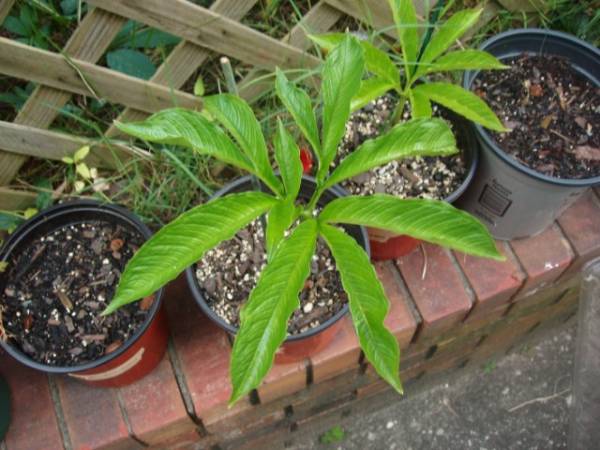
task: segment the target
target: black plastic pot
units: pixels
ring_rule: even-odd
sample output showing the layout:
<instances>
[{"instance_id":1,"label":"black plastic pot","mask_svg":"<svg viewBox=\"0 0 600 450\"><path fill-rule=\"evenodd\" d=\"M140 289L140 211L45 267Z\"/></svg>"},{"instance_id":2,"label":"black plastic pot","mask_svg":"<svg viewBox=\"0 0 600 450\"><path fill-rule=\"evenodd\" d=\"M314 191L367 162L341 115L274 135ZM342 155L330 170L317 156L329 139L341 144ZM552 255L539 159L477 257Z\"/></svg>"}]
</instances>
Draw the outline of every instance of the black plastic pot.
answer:
<instances>
[{"instance_id":1,"label":"black plastic pot","mask_svg":"<svg viewBox=\"0 0 600 450\"><path fill-rule=\"evenodd\" d=\"M513 239L534 235L542 231L590 186L600 184L600 177L584 179L560 179L547 176L530 169L507 154L500 148L488 131L478 124L472 124L477 139L481 146L480 162L474 180L459 201L459 206L481 219L489 228L494 237L501 239ZM480 48L503 60L524 54L560 56L566 58L574 69L596 86L600 86L600 51L592 46L565 33L536 29L520 29L502 33L486 41ZM466 72L463 84L466 89L470 89L479 72Z\"/></svg>"},{"instance_id":2,"label":"black plastic pot","mask_svg":"<svg viewBox=\"0 0 600 450\"><path fill-rule=\"evenodd\" d=\"M162 306L163 288L155 293L155 299L148 313L146 320L130 339L114 351L94 361L77 366L69 367L50 366L37 362L7 342L0 341L0 346L13 357L23 364L37 370L50 373L67 374L97 386L112 387L128 384L146 375L159 363L166 349L168 338L168 330ZM129 211L119 206L103 204L93 201L76 201L52 207L36 215L18 227L6 242L0 253L0 261L8 261L13 254L22 252L33 240L66 225L95 220L118 223L125 227L136 230L148 240L152 234L148 227ZM0 273L0 290L3 291L8 280Z\"/></svg>"},{"instance_id":3,"label":"black plastic pot","mask_svg":"<svg viewBox=\"0 0 600 450\"><path fill-rule=\"evenodd\" d=\"M5 380L0 376L0 442L2 441L8 429L10 421L10 394L8 386Z\"/></svg>"},{"instance_id":4,"label":"black plastic pot","mask_svg":"<svg viewBox=\"0 0 600 450\"><path fill-rule=\"evenodd\" d=\"M276 355L276 362L285 363L300 360L318 351L327 345L339 330L340 320L348 311L347 303L341 310L324 323L303 333L288 336L286 340ZM195 273L195 266L191 266L186 269L186 275L190 289L194 298L202 310L212 321L232 335L237 333L238 328L231 325L226 322L210 308L205 299ZM232 193L254 190L254 185L250 176L245 176L228 185L214 194L212 198L217 198ZM345 229L366 251L370 256L370 249L366 231L363 227L348 224ZM336 186L327 190L322 196L319 202L319 206L323 206L335 199L347 195L344 190ZM304 175L300 191L300 196L308 200L314 192L316 186L314 178Z\"/></svg>"},{"instance_id":5,"label":"black plastic pot","mask_svg":"<svg viewBox=\"0 0 600 450\"><path fill-rule=\"evenodd\" d=\"M457 139L457 147L461 149L463 158L467 169L466 177L456 190L443 200L449 203L454 204L465 192L472 181L477 169L479 158L479 144L471 127L469 122L462 117L448 110L446 113L448 119L452 124L454 133ZM397 235L389 231L371 228L368 228L369 237L371 249L371 259L378 261L396 259L411 253L418 247L421 241L407 235Z\"/></svg>"}]
</instances>

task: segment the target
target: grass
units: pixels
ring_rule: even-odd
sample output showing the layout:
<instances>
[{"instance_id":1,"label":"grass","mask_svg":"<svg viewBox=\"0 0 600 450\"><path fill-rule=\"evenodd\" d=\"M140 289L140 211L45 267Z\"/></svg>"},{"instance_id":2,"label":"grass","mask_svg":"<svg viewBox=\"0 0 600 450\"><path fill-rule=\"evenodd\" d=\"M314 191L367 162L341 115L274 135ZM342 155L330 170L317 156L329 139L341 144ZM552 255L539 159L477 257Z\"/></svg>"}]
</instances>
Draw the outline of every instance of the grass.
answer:
<instances>
[{"instance_id":1,"label":"grass","mask_svg":"<svg viewBox=\"0 0 600 450\"><path fill-rule=\"evenodd\" d=\"M16 187L37 189L47 196L48 190L60 191L66 196L92 195L102 200L122 203L152 225L159 226L191 207L206 200L210 193L239 174L215 161L183 149L153 147L143 143L135 143L151 151L150 161L135 157L121 163L117 171L99 171L98 177L109 186L108 190L95 192L89 181L83 191L75 193L74 186L77 176L72 168L63 163L32 158L24 167L15 183ZM503 30L534 24L569 32L598 46L600 37L600 11L597 7L597 0L584 0L576 2L564 0L548 0L548 9L527 15L501 10L474 38L475 43ZM51 128L81 136L99 139L121 111L122 107L80 96L75 96L61 111ZM243 19L243 23L274 38L283 38L315 4L317 0L260 0ZM18 0L12 10L13 17L20 18L23 10L29 11L39 27L49 31L43 35L33 29L30 37L20 37L4 27L0 32L2 36L18 39L29 39L31 44L44 46L53 51L63 46L79 20L75 12L62 18L36 7L40 3L32 0ZM16 112L34 85L4 77L0 79L0 120L13 120ZM205 62L181 89L190 93L198 77L202 78L207 95L223 91L225 85L217 54ZM267 136L273 133L274 117L289 118L270 88L251 100ZM157 66L164 60L175 44L159 45L154 48L134 47L135 37L148 31L147 27L134 27L131 33L121 33L111 49L121 46L137 48ZM240 61L232 60L236 82L242 87L248 74L254 70ZM319 91L311 82L312 70L288 71L288 76L306 82L315 98ZM365 32L364 26L343 15L333 29L341 31L347 29ZM453 10L476 6L479 2L472 0L449 0L443 5ZM272 85L273 78L271 74L260 73L246 85L265 83ZM48 0L49 4L60 14L62 1ZM213 0L193 0L197 4L206 8L212 4ZM16 102L12 106L2 94L16 94L9 97ZM369 32L380 36L381 30ZM132 42L128 45L127 36L131 36ZM107 64L104 57L99 64ZM430 0L429 7L437 2Z\"/></svg>"}]
</instances>

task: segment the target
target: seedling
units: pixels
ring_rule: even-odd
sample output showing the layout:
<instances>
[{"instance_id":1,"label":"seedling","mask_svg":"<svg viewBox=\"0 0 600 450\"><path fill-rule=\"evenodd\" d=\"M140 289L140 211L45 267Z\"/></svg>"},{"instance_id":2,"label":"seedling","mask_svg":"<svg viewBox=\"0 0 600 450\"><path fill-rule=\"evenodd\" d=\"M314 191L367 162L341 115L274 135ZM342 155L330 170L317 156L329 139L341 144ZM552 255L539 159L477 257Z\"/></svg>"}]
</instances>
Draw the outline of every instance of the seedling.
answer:
<instances>
[{"instance_id":1,"label":"seedling","mask_svg":"<svg viewBox=\"0 0 600 450\"><path fill-rule=\"evenodd\" d=\"M231 238L242 228L263 215L267 216L266 241L268 261L240 314L241 324L236 336L231 357L230 374L233 387L230 403L234 403L259 385L272 365L276 349L286 340L288 319L299 306L298 295L304 287L318 238L324 238L335 260L361 347L377 372L398 391L403 392L399 376L399 350L397 340L383 323L390 306L367 254L339 225L344 224L365 225L415 237L475 255L502 259L487 229L476 219L444 202L417 199L401 200L389 195L349 196L336 199L320 210L315 207L323 192L343 180L402 157L452 154L457 151L453 133L442 119L421 118L397 125L376 139L367 141L329 173L350 114L351 99L359 87L364 69L363 47L349 34L329 54L322 69L322 116L320 132L309 95L277 70L275 91L316 155L316 190L308 202L300 202L298 197L302 180L302 165L298 145L280 120L273 143L278 175L273 169L266 143L259 124L247 103L230 93L204 97L204 105L214 122L199 112L177 108L163 110L141 122L117 125L122 131L146 141L187 147L245 170L262 182L267 193L259 190L225 195L189 210L164 227L142 246L126 267L115 295L104 314L151 294L201 258L206 251Z\"/></svg>"}]
</instances>

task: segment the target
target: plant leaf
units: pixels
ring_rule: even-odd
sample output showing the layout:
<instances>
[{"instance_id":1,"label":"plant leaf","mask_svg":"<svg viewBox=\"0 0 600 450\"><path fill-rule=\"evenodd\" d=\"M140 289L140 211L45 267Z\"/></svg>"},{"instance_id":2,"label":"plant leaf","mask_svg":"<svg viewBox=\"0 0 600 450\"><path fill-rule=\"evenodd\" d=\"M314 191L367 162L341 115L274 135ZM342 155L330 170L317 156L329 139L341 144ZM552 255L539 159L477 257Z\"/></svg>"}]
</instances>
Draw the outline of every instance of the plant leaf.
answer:
<instances>
[{"instance_id":1,"label":"plant leaf","mask_svg":"<svg viewBox=\"0 0 600 450\"><path fill-rule=\"evenodd\" d=\"M395 24L402 50L406 73L406 77L409 78L411 71L410 63L416 62L419 43L419 39L417 31L418 25L413 0L388 0L392 11Z\"/></svg>"},{"instance_id":2,"label":"plant leaf","mask_svg":"<svg viewBox=\"0 0 600 450\"><path fill-rule=\"evenodd\" d=\"M322 154L322 159L319 164L317 179L323 180L335 156L338 145L345 132L345 125L350 114L350 107L351 99L359 89L364 67L363 53L362 49L354 37L347 35L340 45L334 48L328 56L322 71L322 83L321 88L323 100Z\"/></svg>"},{"instance_id":3,"label":"plant leaf","mask_svg":"<svg viewBox=\"0 0 600 450\"><path fill-rule=\"evenodd\" d=\"M281 174L286 193L286 197L294 200L299 192L303 170L300 158L300 151L292 136L287 131L279 119L277 133L274 141L275 155Z\"/></svg>"},{"instance_id":4,"label":"plant leaf","mask_svg":"<svg viewBox=\"0 0 600 450\"><path fill-rule=\"evenodd\" d=\"M398 342L394 336L384 325L384 320L389 309L389 303L383 288L367 255L354 239L342 231L330 225L321 224L320 230L329 247L336 262L336 267L339 272L344 289L348 295L350 310L357 335L361 346L368 360L372 363L378 374L400 393L404 392L399 377L400 352Z\"/></svg>"},{"instance_id":5,"label":"plant leaf","mask_svg":"<svg viewBox=\"0 0 600 450\"><path fill-rule=\"evenodd\" d=\"M411 106L411 114L412 118L430 118L432 115L432 110L430 102L428 98L419 92L415 92L410 88L408 92Z\"/></svg>"},{"instance_id":6,"label":"plant leaf","mask_svg":"<svg viewBox=\"0 0 600 450\"><path fill-rule=\"evenodd\" d=\"M125 123L115 122L116 127L123 132L144 140L150 142L183 146L193 149L202 154L206 154L255 174L254 168L249 160L220 128L205 118L201 113L181 108L164 109L154 114L145 120L140 122Z\"/></svg>"},{"instance_id":7,"label":"plant leaf","mask_svg":"<svg viewBox=\"0 0 600 450\"><path fill-rule=\"evenodd\" d=\"M380 137L365 142L354 151L342 160L325 183L325 187L329 187L355 175L397 159L414 156L425 156L448 155L457 153L455 137L446 122L438 118L433 119L416 119L397 125L387 133Z\"/></svg>"},{"instance_id":8,"label":"plant leaf","mask_svg":"<svg viewBox=\"0 0 600 450\"><path fill-rule=\"evenodd\" d=\"M274 174L269 160L269 156L260 125L248 104L240 98L231 94L220 94L204 98L204 104L209 113L229 131L252 163L256 172L275 193L282 194L282 187L279 180Z\"/></svg>"},{"instance_id":9,"label":"plant leaf","mask_svg":"<svg viewBox=\"0 0 600 450\"><path fill-rule=\"evenodd\" d=\"M447 50L450 46L454 45L456 40L460 38L465 32L475 24L481 15L482 9L465 9L454 14L434 32L430 41L423 53L420 62L423 63L430 63Z\"/></svg>"},{"instance_id":10,"label":"plant leaf","mask_svg":"<svg viewBox=\"0 0 600 450\"><path fill-rule=\"evenodd\" d=\"M187 267L200 259L205 252L225 240L232 238L236 232L275 205L277 199L261 192L244 192L215 199L189 210L161 229L137 251L128 263L121 277L115 296L103 314L109 314L124 305L149 295L174 278Z\"/></svg>"},{"instance_id":11,"label":"plant leaf","mask_svg":"<svg viewBox=\"0 0 600 450\"><path fill-rule=\"evenodd\" d=\"M87 180L91 179L91 174L88 166L84 163L77 163L75 169L76 167L76 172L82 177Z\"/></svg>"},{"instance_id":12,"label":"plant leaf","mask_svg":"<svg viewBox=\"0 0 600 450\"><path fill-rule=\"evenodd\" d=\"M445 71L462 70L477 70L504 69L508 67L500 62L497 58L485 51L468 49L450 52L440 57L432 63L421 63L415 77L417 78L424 74L429 73Z\"/></svg>"},{"instance_id":13,"label":"plant leaf","mask_svg":"<svg viewBox=\"0 0 600 450\"><path fill-rule=\"evenodd\" d=\"M277 67L276 74L276 81L275 86L277 95L293 118L299 128L312 147L319 160L321 160L321 146L316 119L314 113L312 103L307 93L288 80L283 72Z\"/></svg>"},{"instance_id":14,"label":"plant leaf","mask_svg":"<svg viewBox=\"0 0 600 450\"><path fill-rule=\"evenodd\" d=\"M506 130L496 115L484 101L472 92L466 90L459 86L450 83L440 82L422 84L414 87L412 92L424 95L431 100L444 106L469 119L495 131L506 131Z\"/></svg>"},{"instance_id":15,"label":"plant leaf","mask_svg":"<svg viewBox=\"0 0 600 450\"><path fill-rule=\"evenodd\" d=\"M266 241L267 253L270 259L274 250L281 241L283 239L285 231L291 226L296 217L296 208L294 204L294 198L286 198L280 200L270 211L268 215L266 234Z\"/></svg>"},{"instance_id":16,"label":"plant leaf","mask_svg":"<svg viewBox=\"0 0 600 450\"><path fill-rule=\"evenodd\" d=\"M107 53L106 58L108 67L114 70L139 78L146 80L150 79L154 74L156 70L156 67L149 57L140 51L124 48Z\"/></svg>"},{"instance_id":17,"label":"plant leaf","mask_svg":"<svg viewBox=\"0 0 600 450\"><path fill-rule=\"evenodd\" d=\"M394 86L399 85L400 81L400 75L397 67L386 52L374 46L371 42L362 39L358 41L363 49L365 67L371 72L379 77L388 81ZM309 35L310 39L325 50L330 51L342 42L346 33L326 33L317 35Z\"/></svg>"},{"instance_id":18,"label":"plant leaf","mask_svg":"<svg viewBox=\"0 0 600 450\"><path fill-rule=\"evenodd\" d=\"M373 77L362 81L358 93L352 98L351 107L351 111L356 111L384 94L395 87L387 80L377 77Z\"/></svg>"},{"instance_id":19,"label":"plant leaf","mask_svg":"<svg viewBox=\"0 0 600 450\"><path fill-rule=\"evenodd\" d=\"M240 315L241 325L235 339L231 357L230 372L233 388L230 400L230 405L258 386L272 365L276 350L285 339L287 334L287 322L294 310L299 307L298 293L302 290L309 271L311 258L315 251L318 227L315 219L308 219L295 228L290 236L279 244L270 262L267 264Z\"/></svg>"},{"instance_id":20,"label":"plant leaf","mask_svg":"<svg viewBox=\"0 0 600 450\"><path fill-rule=\"evenodd\" d=\"M195 96L201 97L204 95L205 91L205 86L201 75L199 75L196 80L194 84L193 91Z\"/></svg>"},{"instance_id":21,"label":"plant leaf","mask_svg":"<svg viewBox=\"0 0 600 450\"><path fill-rule=\"evenodd\" d=\"M498 260L504 259L498 252L494 241L485 226L480 223L477 219L465 212L457 209L443 201L420 199L399 199L391 195L378 194L364 197L350 196L334 200L326 206L319 216L320 221L331 223L344 223L362 225L391 231L400 234L405 234L413 237L478 256L487 257Z\"/></svg>"},{"instance_id":22,"label":"plant leaf","mask_svg":"<svg viewBox=\"0 0 600 450\"><path fill-rule=\"evenodd\" d=\"M79 162L85 159L89 153L91 148L87 145L80 147L74 154L72 158L74 162Z\"/></svg>"},{"instance_id":23,"label":"plant leaf","mask_svg":"<svg viewBox=\"0 0 600 450\"><path fill-rule=\"evenodd\" d=\"M17 17L11 16L7 16L3 24L3 28L10 32L19 36L26 37L30 36L30 31L26 24L22 23Z\"/></svg>"}]
</instances>

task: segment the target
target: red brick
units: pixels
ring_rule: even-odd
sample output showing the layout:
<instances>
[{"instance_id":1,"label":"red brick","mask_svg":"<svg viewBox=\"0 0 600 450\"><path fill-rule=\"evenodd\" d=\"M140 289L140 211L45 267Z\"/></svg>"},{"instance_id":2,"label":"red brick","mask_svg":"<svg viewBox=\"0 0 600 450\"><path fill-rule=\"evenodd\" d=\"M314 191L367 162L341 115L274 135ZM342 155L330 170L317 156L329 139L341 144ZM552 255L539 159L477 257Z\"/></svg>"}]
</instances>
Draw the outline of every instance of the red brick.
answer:
<instances>
[{"instance_id":1,"label":"red brick","mask_svg":"<svg viewBox=\"0 0 600 450\"><path fill-rule=\"evenodd\" d=\"M423 252L418 250L396 261L402 275L422 317L422 326L419 338L429 336L448 329L463 319L471 307L471 299L464 286L463 281L446 250L432 244L423 244L427 257L426 277L422 280L422 275L424 264Z\"/></svg>"},{"instance_id":2,"label":"red brick","mask_svg":"<svg viewBox=\"0 0 600 450\"><path fill-rule=\"evenodd\" d=\"M558 222L574 249L577 257L574 263L569 267L565 273L571 274L579 271L584 263L600 255L600 201L591 190L583 195L559 217Z\"/></svg>"},{"instance_id":3,"label":"red brick","mask_svg":"<svg viewBox=\"0 0 600 450\"><path fill-rule=\"evenodd\" d=\"M137 438L150 445L164 444L176 444L182 437L187 439L191 436L199 437L196 431L196 427L188 415L169 360L166 356L154 371L138 382L120 389L121 399L133 433Z\"/></svg>"},{"instance_id":4,"label":"red brick","mask_svg":"<svg viewBox=\"0 0 600 450\"><path fill-rule=\"evenodd\" d=\"M509 303L504 303L492 309L476 310L472 313L465 319L464 324L470 324L475 323L479 324L490 323L495 321L501 318L507 311L511 304Z\"/></svg>"},{"instance_id":5,"label":"red brick","mask_svg":"<svg viewBox=\"0 0 600 450\"><path fill-rule=\"evenodd\" d=\"M313 379L314 383L318 383L336 376L349 370L354 367L358 367L358 364L361 352L360 348L351 319L349 314L340 320L342 323L339 331L327 347L310 357L313 373Z\"/></svg>"},{"instance_id":6,"label":"red brick","mask_svg":"<svg viewBox=\"0 0 600 450\"><path fill-rule=\"evenodd\" d=\"M497 309L502 303L507 303L522 285L525 278L518 265L502 242L497 242L497 248L507 259L503 262L482 258L455 252L457 260L464 272L475 294L475 304L470 314L475 314L481 311L487 311Z\"/></svg>"},{"instance_id":7,"label":"red brick","mask_svg":"<svg viewBox=\"0 0 600 450\"><path fill-rule=\"evenodd\" d=\"M72 445L74 450L101 449L105 450L130 449L143 448L139 443L130 437L126 423L122 415L116 389L98 388L91 387L65 376L57 379L62 408Z\"/></svg>"},{"instance_id":8,"label":"red brick","mask_svg":"<svg viewBox=\"0 0 600 450\"><path fill-rule=\"evenodd\" d=\"M259 397L262 403L267 403L274 400L296 392L306 387L307 375L306 369L307 369L308 360L304 360L298 362L287 364L274 364L261 385L257 388Z\"/></svg>"},{"instance_id":9,"label":"red brick","mask_svg":"<svg viewBox=\"0 0 600 450\"><path fill-rule=\"evenodd\" d=\"M7 382L11 391L11 423L5 439L5 443L8 450L38 450L53 448L63 448L63 442L61 437L49 388L48 378L45 374L28 368L20 364L6 354L0 354L0 372Z\"/></svg>"},{"instance_id":10,"label":"red brick","mask_svg":"<svg viewBox=\"0 0 600 450\"><path fill-rule=\"evenodd\" d=\"M376 271L385 290L386 295L390 302L390 309L384 323L397 338L401 349L406 348L412 339L417 327L417 322L413 316L407 303L408 301L400 288L397 271L391 262L380 262L375 264Z\"/></svg>"},{"instance_id":11,"label":"red brick","mask_svg":"<svg viewBox=\"0 0 600 450\"><path fill-rule=\"evenodd\" d=\"M199 307L192 298L184 281L180 277L174 286L170 287L169 302L166 303L171 332L177 357L180 363L184 378L191 397L196 415L201 418L218 406L226 406L231 390L229 371L230 346L226 332L213 323L201 311Z\"/></svg>"},{"instance_id":12,"label":"red brick","mask_svg":"<svg viewBox=\"0 0 600 450\"><path fill-rule=\"evenodd\" d=\"M564 272L574 259L574 256L569 244L556 224L555 224L536 236L512 241L510 244L515 254L519 260L527 278L518 296L526 295L535 289L538 289L553 282Z\"/></svg>"}]
</instances>

